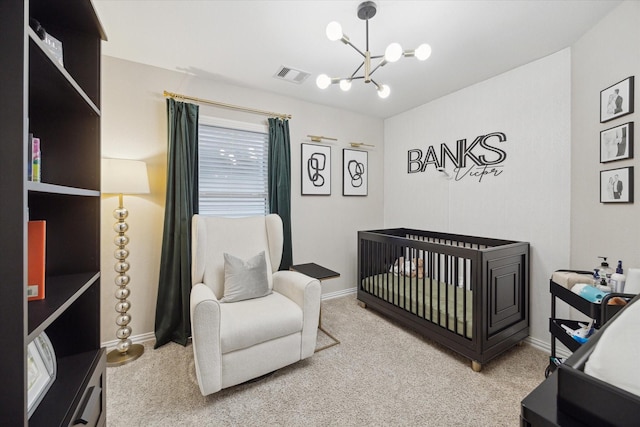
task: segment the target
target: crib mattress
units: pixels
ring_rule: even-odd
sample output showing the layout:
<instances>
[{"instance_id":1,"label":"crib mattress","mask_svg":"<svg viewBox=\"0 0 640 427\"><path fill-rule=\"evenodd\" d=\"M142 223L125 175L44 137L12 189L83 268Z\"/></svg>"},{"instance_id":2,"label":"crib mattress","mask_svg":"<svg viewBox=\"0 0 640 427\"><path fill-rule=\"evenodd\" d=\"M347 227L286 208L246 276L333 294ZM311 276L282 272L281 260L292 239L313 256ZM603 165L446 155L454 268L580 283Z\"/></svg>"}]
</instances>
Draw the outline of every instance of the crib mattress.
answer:
<instances>
[{"instance_id":1,"label":"crib mattress","mask_svg":"<svg viewBox=\"0 0 640 427\"><path fill-rule=\"evenodd\" d=\"M362 280L362 290L429 321L467 338L472 338L473 326L473 292L463 288L434 280L427 277L423 278L411 277L389 273L384 273L367 277Z\"/></svg>"}]
</instances>

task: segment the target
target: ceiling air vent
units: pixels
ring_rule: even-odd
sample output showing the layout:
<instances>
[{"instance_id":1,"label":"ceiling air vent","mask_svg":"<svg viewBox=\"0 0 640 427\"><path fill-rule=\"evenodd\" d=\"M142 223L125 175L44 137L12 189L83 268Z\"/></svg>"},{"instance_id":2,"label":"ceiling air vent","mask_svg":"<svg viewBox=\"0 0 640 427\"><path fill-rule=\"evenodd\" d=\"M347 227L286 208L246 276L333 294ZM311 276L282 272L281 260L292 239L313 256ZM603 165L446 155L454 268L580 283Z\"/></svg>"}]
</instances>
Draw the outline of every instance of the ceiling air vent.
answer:
<instances>
[{"instance_id":1,"label":"ceiling air vent","mask_svg":"<svg viewBox=\"0 0 640 427\"><path fill-rule=\"evenodd\" d=\"M309 77L310 73L284 66L281 66L278 70L274 75L274 79L275 78L298 84L303 82Z\"/></svg>"}]
</instances>

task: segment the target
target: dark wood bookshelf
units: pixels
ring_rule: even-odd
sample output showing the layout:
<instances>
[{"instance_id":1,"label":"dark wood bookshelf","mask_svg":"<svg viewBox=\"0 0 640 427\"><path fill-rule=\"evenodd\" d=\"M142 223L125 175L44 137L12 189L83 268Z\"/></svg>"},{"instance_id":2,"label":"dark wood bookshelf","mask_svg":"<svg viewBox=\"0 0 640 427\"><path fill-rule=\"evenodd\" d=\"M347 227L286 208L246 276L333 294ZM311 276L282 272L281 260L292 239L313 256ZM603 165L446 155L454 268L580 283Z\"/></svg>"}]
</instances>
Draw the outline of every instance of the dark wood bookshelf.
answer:
<instances>
[{"instance_id":1,"label":"dark wood bookshelf","mask_svg":"<svg viewBox=\"0 0 640 427\"><path fill-rule=\"evenodd\" d=\"M0 191L3 197L0 207L0 240L2 247L0 262L0 345L5 349L0 367L3 386L0 392L0 426L66 426L75 424L104 426L106 422L106 353L100 344L100 81L101 42L106 36L90 0L13 0L0 2L0 45L3 55L0 79L3 83L3 96L0 102ZM42 333L47 333L56 356L56 378L29 418L28 405L27 347ZM27 302L27 224L29 220L46 220L45 300ZM41 182L28 181L27 168L30 133L40 138L42 149ZM29 25L30 18L37 19L46 32L62 42L63 65Z\"/></svg>"}]
</instances>

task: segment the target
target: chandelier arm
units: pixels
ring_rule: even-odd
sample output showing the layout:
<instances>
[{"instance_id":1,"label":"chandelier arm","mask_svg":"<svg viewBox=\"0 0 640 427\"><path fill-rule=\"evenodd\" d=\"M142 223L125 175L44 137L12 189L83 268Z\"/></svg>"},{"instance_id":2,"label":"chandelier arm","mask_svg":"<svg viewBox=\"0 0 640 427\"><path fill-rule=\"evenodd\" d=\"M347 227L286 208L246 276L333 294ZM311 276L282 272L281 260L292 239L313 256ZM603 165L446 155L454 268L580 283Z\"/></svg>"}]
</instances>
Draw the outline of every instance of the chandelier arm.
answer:
<instances>
[{"instance_id":1,"label":"chandelier arm","mask_svg":"<svg viewBox=\"0 0 640 427\"><path fill-rule=\"evenodd\" d=\"M351 79L356 78L353 76L355 76L357 72L361 70L364 64L364 62L362 62L356 69L352 74L351 77Z\"/></svg>"},{"instance_id":2,"label":"chandelier arm","mask_svg":"<svg viewBox=\"0 0 640 427\"><path fill-rule=\"evenodd\" d=\"M348 40L344 42L344 43L350 46L355 50L361 55L364 57L365 57L365 53L364 53L354 45Z\"/></svg>"},{"instance_id":3,"label":"chandelier arm","mask_svg":"<svg viewBox=\"0 0 640 427\"><path fill-rule=\"evenodd\" d=\"M350 76L348 77L343 77L333 78L329 79L331 80L330 84L339 84L341 80L353 80L364 79L364 76Z\"/></svg>"},{"instance_id":4,"label":"chandelier arm","mask_svg":"<svg viewBox=\"0 0 640 427\"><path fill-rule=\"evenodd\" d=\"M383 59L382 59L374 69L370 71L369 75L371 75L378 69L383 66L387 64L387 61Z\"/></svg>"},{"instance_id":5,"label":"chandelier arm","mask_svg":"<svg viewBox=\"0 0 640 427\"><path fill-rule=\"evenodd\" d=\"M378 90L382 89L381 88L381 87L377 82L372 79L369 80L375 85Z\"/></svg>"}]
</instances>

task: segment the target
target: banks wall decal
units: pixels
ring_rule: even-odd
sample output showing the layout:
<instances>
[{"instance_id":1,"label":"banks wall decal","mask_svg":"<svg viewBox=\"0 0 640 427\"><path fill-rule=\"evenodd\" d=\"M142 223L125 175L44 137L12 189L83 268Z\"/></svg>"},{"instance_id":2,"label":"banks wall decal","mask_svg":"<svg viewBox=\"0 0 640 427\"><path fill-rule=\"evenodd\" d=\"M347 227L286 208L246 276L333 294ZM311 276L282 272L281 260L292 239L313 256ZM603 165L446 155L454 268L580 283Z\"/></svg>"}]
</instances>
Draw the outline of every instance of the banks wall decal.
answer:
<instances>
[{"instance_id":1,"label":"banks wall decal","mask_svg":"<svg viewBox=\"0 0 640 427\"><path fill-rule=\"evenodd\" d=\"M454 151L444 143L440 144L439 151L432 145L424 151L418 148L408 150L407 161L407 174L422 173L431 170L435 172L446 170L448 166L453 166L452 178L456 181L464 179L476 179L479 183L486 177L499 177L504 171L504 163L507 157L507 152L499 146L508 141L504 132L494 132L486 135L479 135L469 144L466 139L457 140Z\"/></svg>"}]
</instances>

